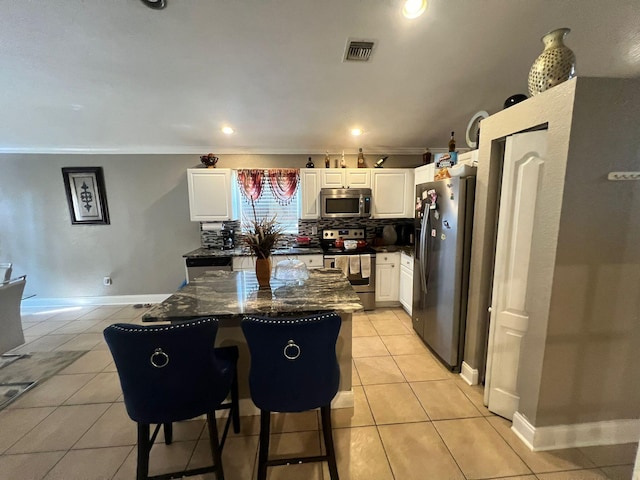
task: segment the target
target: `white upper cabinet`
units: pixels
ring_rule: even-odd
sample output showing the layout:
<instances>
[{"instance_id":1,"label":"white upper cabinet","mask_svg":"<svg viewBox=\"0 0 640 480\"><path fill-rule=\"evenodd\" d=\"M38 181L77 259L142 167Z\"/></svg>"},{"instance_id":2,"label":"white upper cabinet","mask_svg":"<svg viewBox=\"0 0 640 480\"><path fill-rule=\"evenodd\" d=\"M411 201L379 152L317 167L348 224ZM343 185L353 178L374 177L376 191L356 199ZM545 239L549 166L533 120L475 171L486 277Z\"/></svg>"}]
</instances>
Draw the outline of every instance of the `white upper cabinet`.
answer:
<instances>
[{"instance_id":1,"label":"white upper cabinet","mask_svg":"<svg viewBox=\"0 0 640 480\"><path fill-rule=\"evenodd\" d=\"M414 172L415 172L415 186L425 183L434 181L435 171L435 162L430 164L424 165L416 168Z\"/></svg>"},{"instance_id":2,"label":"white upper cabinet","mask_svg":"<svg viewBox=\"0 0 640 480\"><path fill-rule=\"evenodd\" d=\"M300 169L300 196L300 219L318 219L320 216L320 205L319 196L321 185L321 169Z\"/></svg>"},{"instance_id":3,"label":"white upper cabinet","mask_svg":"<svg viewBox=\"0 0 640 480\"><path fill-rule=\"evenodd\" d=\"M373 218L413 218L414 174L412 169L377 169L372 172L372 197L373 207L372 214Z\"/></svg>"},{"instance_id":4,"label":"white upper cabinet","mask_svg":"<svg viewBox=\"0 0 640 480\"><path fill-rule=\"evenodd\" d=\"M363 168L359 169L332 169L318 170L322 173L321 188L371 188L371 170Z\"/></svg>"},{"instance_id":5,"label":"white upper cabinet","mask_svg":"<svg viewBox=\"0 0 640 480\"><path fill-rule=\"evenodd\" d=\"M212 221L226 221L238 219L237 197L235 193L234 176L232 170L216 168L212 169L195 168L187 170L187 174L189 197L190 217L191 221L207 222Z\"/></svg>"}]
</instances>

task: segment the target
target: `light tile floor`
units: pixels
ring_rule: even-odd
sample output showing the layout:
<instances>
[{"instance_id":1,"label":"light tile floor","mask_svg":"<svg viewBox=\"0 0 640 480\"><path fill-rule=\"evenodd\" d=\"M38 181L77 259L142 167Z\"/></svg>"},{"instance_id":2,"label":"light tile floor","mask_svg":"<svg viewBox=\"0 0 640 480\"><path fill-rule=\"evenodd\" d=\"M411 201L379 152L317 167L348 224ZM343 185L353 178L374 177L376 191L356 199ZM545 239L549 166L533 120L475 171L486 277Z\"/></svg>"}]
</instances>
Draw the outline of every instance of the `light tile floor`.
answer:
<instances>
[{"instance_id":1,"label":"light tile floor","mask_svg":"<svg viewBox=\"0 0 640 480\"><path fill-rule=\"evenodd\" d=\"M636 444L583 448L536 453L529 451L510 430L510 422L491 414L482 404L482 388L468 386L459 376L444 369L413 332L410 318L400 309L383 309L354 315L353 336L355 408L334 410L334 434L341 480L483 479L538 480L631 480ZM15 351L90 350L87 354L0 412L0 480L76 480L135 479L135 424L127 417L115 368L101 332L113 322L139 322L144 309L106 306L44 311L23 311L23 322L27 343ZM173 445L156 444L151 455L152 474L209 463L207 430L202 419L176 424ZM276 416L273 421L272 454L313 454L321 451L318 412ZM227 480L247 480L255 477L259 426L258 417L242 417L242 433L230 437L222 455ZM270 468L269 479L329 480L328 469L319 463ZM193 478L214 479L212 475Z\"/></svg>"}]
</instances>

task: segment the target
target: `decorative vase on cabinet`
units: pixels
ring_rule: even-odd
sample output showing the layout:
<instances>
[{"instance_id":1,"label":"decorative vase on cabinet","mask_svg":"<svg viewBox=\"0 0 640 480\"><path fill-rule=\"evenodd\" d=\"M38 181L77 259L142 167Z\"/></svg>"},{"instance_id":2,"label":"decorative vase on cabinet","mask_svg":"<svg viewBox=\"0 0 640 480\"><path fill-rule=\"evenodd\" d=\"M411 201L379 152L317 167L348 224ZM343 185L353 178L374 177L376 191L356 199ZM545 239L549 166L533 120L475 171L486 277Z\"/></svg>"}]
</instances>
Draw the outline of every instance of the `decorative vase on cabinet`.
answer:
<instances>
[{"instance_id":1,"label":"decorative vase on cabinet","mask_svg":"<svg viewBox=\"0 0 640 480\"><path fill-rule=\"evenodd\" d=\"M257 258L256 261L255 268L257 281L260 288L265 288L270 286L271 268L271 257L267 258Z\"/></svg>"},{"instance_id":2,"label":"decorative vase on cabinet","mask_svg":"<svg viewBox=\"0 0 640 480\"><path fill-rule=\"evenodd\" d=\"M552 31L543 36L541 39L545 47L543 51L533 64L530 70L528 80L528 89L531 96L541 93L575 76L575 54L564 43L565 36L570 32L570 28L561 28Z\"/></svg>"}]
</instances>

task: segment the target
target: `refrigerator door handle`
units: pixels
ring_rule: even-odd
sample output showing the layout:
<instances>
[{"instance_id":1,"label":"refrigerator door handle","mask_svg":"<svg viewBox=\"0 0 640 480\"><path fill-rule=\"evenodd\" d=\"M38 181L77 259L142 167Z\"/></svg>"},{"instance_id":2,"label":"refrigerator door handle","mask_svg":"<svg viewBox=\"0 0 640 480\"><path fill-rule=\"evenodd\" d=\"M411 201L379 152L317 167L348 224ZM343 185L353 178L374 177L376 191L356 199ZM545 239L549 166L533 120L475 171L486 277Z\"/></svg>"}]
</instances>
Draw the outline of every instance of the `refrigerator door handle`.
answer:
<instances>
[{"instance_id":1,"label":"refrigerator door handle","mask_svg":"<svg viewBox=\"0 0 640 480\"><path fill-rule=\"evenodd\" d=\"M426 216L423 215L420 237L421 242L420 245L420 277L422 290L423 294L427 292L428 262L427 254L428 250L427 246L429 241L428 236L428 226L430 222L430 213L427 206L426 212L427 212Z\"/></svg>"}]
</instances>

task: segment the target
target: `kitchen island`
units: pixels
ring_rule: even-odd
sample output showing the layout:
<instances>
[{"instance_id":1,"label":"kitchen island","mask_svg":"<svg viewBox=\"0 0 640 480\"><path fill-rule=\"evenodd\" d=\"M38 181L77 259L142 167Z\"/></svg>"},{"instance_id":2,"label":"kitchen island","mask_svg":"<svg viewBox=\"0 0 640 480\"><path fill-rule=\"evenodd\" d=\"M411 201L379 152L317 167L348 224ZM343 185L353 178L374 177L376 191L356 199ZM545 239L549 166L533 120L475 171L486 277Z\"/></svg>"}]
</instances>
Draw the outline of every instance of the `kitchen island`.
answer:
<instances>
[{"instance_id":1,"label":"kitchen island","mask_svg":"<svg viewBox=\"0 0 640 480\"><path fill-rule=\"evenodd\" d=\"M303 316L321 312L336 311L343 320L336 347L341 373L339 391L334 401L334 408L348 408L353 406L353 394L351 386L352 364L352 314L363 309L360 299L349 282L339 269L314 269L308 271L309 279L299 281L284 281L271 279L271 289L259 289L254 271L210 271L198 277L161 303L151 308L142 318L144 322L179 322L201 317L215 317L220 320L216 346L238 345L240 352L238 366L242 415L256 414L257 410L251 401L248 386L249 352L239 324L244 315L282 316Z\"/></svg>"}]
</instances>

